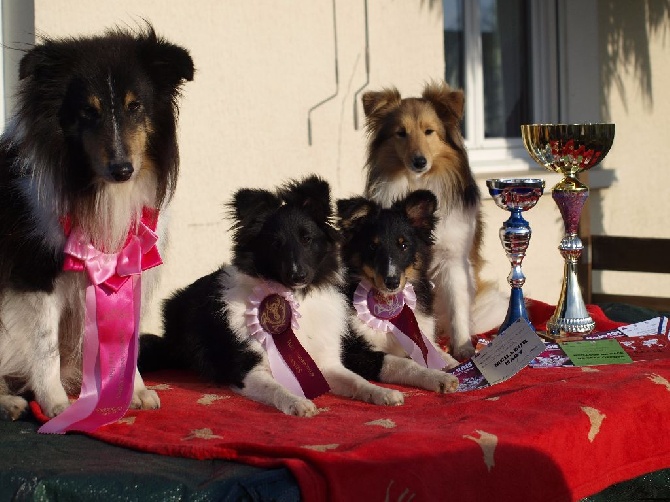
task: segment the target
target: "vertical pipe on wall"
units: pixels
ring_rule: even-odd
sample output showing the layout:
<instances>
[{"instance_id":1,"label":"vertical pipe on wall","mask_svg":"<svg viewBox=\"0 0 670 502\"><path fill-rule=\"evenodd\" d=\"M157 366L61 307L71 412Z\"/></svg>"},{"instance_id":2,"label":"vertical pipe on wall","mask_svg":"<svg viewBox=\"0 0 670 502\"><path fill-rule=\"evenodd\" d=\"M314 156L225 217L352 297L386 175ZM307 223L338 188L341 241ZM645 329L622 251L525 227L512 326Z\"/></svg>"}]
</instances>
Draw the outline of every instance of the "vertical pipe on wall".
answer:
<instances>
[{"instance_id":1,"label":"vertical pipe on wall","mask_svg":"<svg viewBox=\"0 0 670 502\"><path fill-rule=\"evenodd\" d=\"M361 92L369 85L370 77L370 66L369 43L369 33L368 10L368 0L364 0L364 15L365 37L365 66L366 78L365 82L361 87L357 89L354 95L354 124L355 130L359 130L358 109L358 99Z\"/></svg>"},{"instance_id":2,"label":"vertical pipe on wall","mask_svg":"<svg viewBox=\"0 0 670 502\"><path fill-rule=\"evenodd\" d=\"M311 116L312 112L321 106L335 98L339 92L339 78L338 55L337 25L336 6L336 0L332 0L333 20L334 48L335 78L335 92L312 106L308 111L307 125L308 129L308 144L312 146L312 125Z\"/></svg>"}]
</instances>

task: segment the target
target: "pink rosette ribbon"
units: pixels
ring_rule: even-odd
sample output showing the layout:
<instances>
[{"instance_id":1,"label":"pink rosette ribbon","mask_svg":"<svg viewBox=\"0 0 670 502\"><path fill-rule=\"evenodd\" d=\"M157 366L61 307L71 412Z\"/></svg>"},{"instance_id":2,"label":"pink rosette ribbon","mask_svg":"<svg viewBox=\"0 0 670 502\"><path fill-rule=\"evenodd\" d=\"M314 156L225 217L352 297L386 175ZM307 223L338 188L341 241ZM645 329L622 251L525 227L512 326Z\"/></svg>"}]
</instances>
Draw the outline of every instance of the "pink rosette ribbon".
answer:
<instances>
[{"instance_id":1,"label":"pink rosette ribbon","mask_svg":"<svg viewBox=\"0 0 670 502\"><path fill-rule=\"evenodd\" d=\"M298 309L299 305L290 291L277 283L265 282L255 288L247 301L246 324L250 336L255 338L262 346L267 354L271 372L274 378L281 384L296 395L312 399L330 390L329 386L313 359L299 342L294 332L299 327L297 320L300 316Z\"/></svg>"},{"instance_id":2,"label":"pink rosette ribbon","mask_svg":"<svg viewBox=\"0 0 670 502\"><path fill-rule=\"evenodd\" d=\"M163 263L156 247L157 236L154 232L157 213L145 208L140 223L131 230L123 248L117 253L102 253L86 240L77 228L72 230L65 244L65 271L86 272L89 279L86 294L85 328L82 353L83 371L81 391L78 399L61 413L47 422L39 429L39 433L64 433L68 431L90 432L103 425L116 421L126 413L132 399L137 360L141 295L141 272Z\"/></svg>"},{"instance_id":3,"label":"pink rosette ribbon","mask_svg":"<svg viewBox=\"0 0 670 502\"><path fill-rule=\"evenodd\" d=\"M435 346L421 331L413 311L416 306L416 295L411 284L407 283L402 291L393 295L383 295L376 290L368 280L361 280L354 293L353 302L354 307L360 320L375 330L392 333L399 344L412 360L425 367L433 369L443 369L447 364Z\"/></svg>"}]
</instances>

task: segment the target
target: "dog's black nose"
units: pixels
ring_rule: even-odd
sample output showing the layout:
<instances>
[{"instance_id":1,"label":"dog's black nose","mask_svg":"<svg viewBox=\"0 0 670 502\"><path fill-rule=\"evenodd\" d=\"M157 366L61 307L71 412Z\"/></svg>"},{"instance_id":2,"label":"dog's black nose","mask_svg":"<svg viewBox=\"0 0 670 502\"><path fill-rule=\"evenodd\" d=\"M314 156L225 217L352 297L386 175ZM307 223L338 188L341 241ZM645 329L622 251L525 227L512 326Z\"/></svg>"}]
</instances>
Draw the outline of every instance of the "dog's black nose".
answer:
<instances>
[{"instance_id":1,"label":"dog's black nose","mask_svg":"<svg viewBox=\"0 0 670 502\"><path fill-rule=\"evenodd\" d=\"M110 164L109 168L109 172L111 176L115 181L122 182L129 180L135 170L130 162L122 162L120 163L114 163Z\"/></svg>"},{"instance_id":2,"label":"dog's black nose","mask_svg":"<svg viewBox=\"0 0 670 502\"><path fill-rule=\"evenodd\" d=\"M305 284L307 281L307 274L305 271L299 270L301 271L294 271L290 274L290 278L294 285L295 284Z\"/></svg>"},{"instance_id":3,"label":"dog's black nose","mask_svg":"<svg viewBox=\"0 0 670 502\"><path fill-rule=\"evenodd\" d=\"M427 163L427 159L424 156L418 155L413 158L413 159L412 163L414 168L418 170L420 170L426 167Z\"/></svg>"},{"instance_id":4,"label":"dog's black nose","mask_svg":"<svg viewBox=\"0 0 670 502\"><path fill-rule=\"evenodd\" d=\"M391 291L397 290L400 284L400 279L397 277L389 277L385 278L384 283L388 290Z\"/></svg>"}]
</instances>

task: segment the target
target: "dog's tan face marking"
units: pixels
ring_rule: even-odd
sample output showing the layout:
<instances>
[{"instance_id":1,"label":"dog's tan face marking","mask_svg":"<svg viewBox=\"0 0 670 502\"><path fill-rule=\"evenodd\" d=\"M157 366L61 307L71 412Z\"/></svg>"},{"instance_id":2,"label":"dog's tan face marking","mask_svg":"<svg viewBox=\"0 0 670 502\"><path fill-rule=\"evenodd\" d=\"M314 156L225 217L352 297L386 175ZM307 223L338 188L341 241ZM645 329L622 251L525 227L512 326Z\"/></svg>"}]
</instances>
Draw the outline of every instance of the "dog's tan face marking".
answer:
<instances>
[{"instance_id":1,"label":"dog's tan face marking","mask_svg":"<svg viewBox=\"0 0 670 502\"><path fill-rule=\"evenodd\" d=\"M393 139L394 148L398 157L407 169L415 173L420 174L427 172L431 169L435 157L443 151L444 126L430 104L414 99L403 100L397 114L397 122Z\"/></svg>"},{"instance_id":2,"label":"dog's tan face marking","mask_svg":"<svg viewBox=\"0 0 670 502\"><path fill-rule=\"evenodd\" d=\"M132 113L139 111L139 108L142 106L134 92L129 91L125 94L124 101L124 107L127 112Z\"/></svg>"},{"instance_id":3,"label":"dog's tan face marking","mask_svg":"<svg viewBox=\"0 0 670 502\"><path fill-rule=\"evenodd\" d=\"M80 114L81 118L85 119L92 120L100 116L102 112L102 105L100 100L98 96L93 95L89 95L86 101L86 105L80 110Z\"/></svg>"},{"instance_id":4,"label":"dog's tan face marking","mask_svg":"<svg viewBox=\"0 0 670 502\"><path fill-rule=\"evenodd\" d=\"M81 135L83 149L101 180L107 181L109 177L108 167L111 163L130 162L135 170L131 179L135 178L145 169L152 169L153 163L147 156L148 138L152 131L144 107L136 94L128 90L123 96L123 102L114 104L114 95L111 96L112 107L108 96L107 103L97 95L89 95L79 113L81 125Z\"/></svg>"},{"instance_id":5,"label":"dog's tan face marking","mask_svg":"<svg viewBox=\"0 0 670 502\"><path fill-rule=\"evenodd\" d=\"M151 124L144 110L144 106L135 93L128 91L124 97L124 108L129 124L124 130L122 134L123 138L123 142L126 146L127 152L135 169L140 170L140 174L145 170L150 170L154 168L153 161L147 156L148 146L148 139L152 131Z\"/></svg>"}]
</instances>

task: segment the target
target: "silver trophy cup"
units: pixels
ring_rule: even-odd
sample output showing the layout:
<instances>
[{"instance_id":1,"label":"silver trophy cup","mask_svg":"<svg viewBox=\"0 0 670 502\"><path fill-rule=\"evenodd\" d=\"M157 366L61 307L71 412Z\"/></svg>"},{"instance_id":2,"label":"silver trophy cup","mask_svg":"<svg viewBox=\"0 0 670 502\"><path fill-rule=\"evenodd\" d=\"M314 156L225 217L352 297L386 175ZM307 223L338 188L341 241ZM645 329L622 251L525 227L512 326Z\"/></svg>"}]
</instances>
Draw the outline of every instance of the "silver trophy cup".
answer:
<instances>
[{"instance_id":1,"label":"silver trophy cup","mask_svg":"<svg viewBox=\"0 0 670 502\"><path fill-rule=\"evenodd\" d=\"M532 326L526 310L522 289L526 279L521 267L524 258L530 241L531 231L529 223L523 218L522 212L533 208L543 193L545 182L540 179L490 179L486 181L489 192L498 207L510 211L511 215L503 224L499 231L500 240L511 265L511 270L508 276L508 282L511 288L509 305L506 317L499 329L499 334L503 333L507 328L520 318L524 319Z\"/></svg>"}]
</instances>

